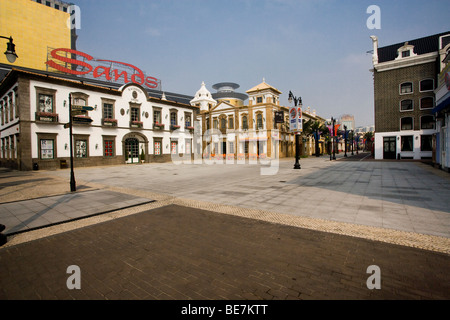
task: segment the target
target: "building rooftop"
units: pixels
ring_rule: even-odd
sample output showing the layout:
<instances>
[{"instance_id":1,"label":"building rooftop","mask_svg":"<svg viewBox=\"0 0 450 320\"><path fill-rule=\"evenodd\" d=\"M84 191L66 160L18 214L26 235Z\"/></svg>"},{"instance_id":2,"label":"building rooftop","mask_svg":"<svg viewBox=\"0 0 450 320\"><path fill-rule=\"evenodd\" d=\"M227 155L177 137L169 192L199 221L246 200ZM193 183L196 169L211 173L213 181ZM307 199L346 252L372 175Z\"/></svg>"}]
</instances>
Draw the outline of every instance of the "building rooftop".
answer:
<instances>
[{"instance_id":1,"label":"building rooftop","mask_svg":"<svg viewBox=\"0 0 450 320\"><path fill-rule=\"evenodd\" d=\"M418 55L439 51L440 47L439 38L442 36L448 35L448 37L443 38L443 43L442 48L450 42L450 31L446 32L429 36L408 41L407 40L408 44L414 46L414 52ZM389 61L393 61L397 56L399 48L405 45L405 42L395 44L378 48L378 62L380 63Z\"/></svg>"},{"instance_id":2,"label":"building rooftop","mask_svg":"<svg viewBox=\"0 0 450 320\"><path fill-rule=\"evenodd\" d=\"M102 87L108 89L115 89L117 90L125 84L121 83L117 83L81 77L76 76L62 73L55 73L47 71L15 66L4 64L0 64L0 86L5 78L13 69L30 73L73 81L77 81L84 84L92 85ZM170 92L144 88L147 92L150 98L151 97L160 99L165 95L166 100L174 102L179 103L190 105L190 101L195 97L187 95Z\"/></svg>"}]
</instances>

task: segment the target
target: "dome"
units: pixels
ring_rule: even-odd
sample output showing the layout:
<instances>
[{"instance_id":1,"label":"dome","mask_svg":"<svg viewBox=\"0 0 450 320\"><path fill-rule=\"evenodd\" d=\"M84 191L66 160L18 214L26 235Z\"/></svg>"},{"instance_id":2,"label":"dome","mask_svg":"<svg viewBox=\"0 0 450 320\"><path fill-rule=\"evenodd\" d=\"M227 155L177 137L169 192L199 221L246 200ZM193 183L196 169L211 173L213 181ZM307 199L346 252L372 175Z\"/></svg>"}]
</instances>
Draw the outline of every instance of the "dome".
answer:
<instances>
[{"instance_id":1,"label":"dome","mask_svg":"<svg viewBox=\"0 0 450 320\"><path fill-rule=\"evenodd\" d=\"M190 101L191 105L195 105L200 106L201 110L208 110L208 105L210 104L214 106L217 104L217 101L213 99L212 95L211 94L206 87L205 83L203 81L201 87L198 91L197 91L193 99Z\"/></svg>"}]
</instances>

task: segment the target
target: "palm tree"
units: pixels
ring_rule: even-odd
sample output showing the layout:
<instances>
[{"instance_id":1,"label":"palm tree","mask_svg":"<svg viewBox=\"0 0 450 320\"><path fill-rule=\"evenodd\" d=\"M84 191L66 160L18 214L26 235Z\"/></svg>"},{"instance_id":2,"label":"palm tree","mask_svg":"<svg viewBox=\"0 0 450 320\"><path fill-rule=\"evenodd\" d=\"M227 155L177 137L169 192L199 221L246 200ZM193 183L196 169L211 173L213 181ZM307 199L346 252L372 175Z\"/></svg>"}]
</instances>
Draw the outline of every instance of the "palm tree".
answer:
<instances>
[{"instance_id":1,"label":"palm tree","mask_svg":"<svg viewBox=\"0 0 450 320\"><path fill-rule=\"evenodd\" d=\"M316 157L320 157L319 146L319 140L320 134L324 135L329 133L329 130L327 126L323 123L319 121L315 120L307 120L303 125L303 134L305 137L314 136L315 140Z\"/></svg>"},{"instance_id":2,"label":"palm tree","mask_svg":"<svg viewBox=\"0 0 450 320\"><path fill-rule=\"evenodd\" d=\"M372 150L372 146L373 142L372 140L374 135L373 136L373 132L367 132L364 134L365 144L365 149L370 151Z\"/></svg>"}]
</instances>

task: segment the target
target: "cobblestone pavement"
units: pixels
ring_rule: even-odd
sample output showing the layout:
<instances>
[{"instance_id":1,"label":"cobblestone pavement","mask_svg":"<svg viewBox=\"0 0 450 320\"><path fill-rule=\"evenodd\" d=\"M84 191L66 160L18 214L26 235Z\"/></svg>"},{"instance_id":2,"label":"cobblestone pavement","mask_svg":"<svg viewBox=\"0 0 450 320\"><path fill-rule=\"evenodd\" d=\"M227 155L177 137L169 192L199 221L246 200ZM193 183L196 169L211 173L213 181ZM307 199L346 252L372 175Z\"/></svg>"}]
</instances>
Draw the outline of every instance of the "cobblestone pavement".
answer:
<instances>
[{"instance_id":1,"label":"cobblestone pavement","mask_svg":"<svg viewBox=\"0 0 450 320\"><path fill-rule=\"evenodd\" d=\"M434 252L294 227L174 205L162 207L14 246L0 250L0 299L171 299L178 300L229 299L234 300L277 299L450 299L450 285L448 273L450 262L449 255ZM81 289L69 290L65 284L69 276L66 271L71 264L80 267ZM369 275L366 268L376 264L381 270L381 289L367 289Z\"/></svg>"},{"instance_id":2,"label":"cobblestone pavement","mask_svg":"<svg viewBox=\"0 0 450 320\"><path fill-rule=\"evenodd\" d=\"M287 169L291 164L281 164L279 174L266 186L268 179L241 175L241 189L231 182L241 171L227 171L231 178L221 180L223 198L215 200L192 192L219 188L207 180L203 186L193 185L191 193L177 189L174 185L188 183L173 173L181 173L171 165L149 165L76 170L81 182L86 188L107 190L153 200L149 203L15 235L0 250L0 299L103 299L198 300L208 299L231 300L371 299L450 299L450 252L449 237L380 226L313 217L304 213L276 211L264 206L247 207L240 201L246 188L259 196L273 186L300 191L307 200L309 189L329 190L320 185L320 172L334 169L349 177L359 168L358 177L363 178L362 162L326 162L322 159L302 159L302 172L295 176ZM422 178L421 188L435 184L446 186L449 180L445 174L418 163L385 165L376 162L364 165L382 177L368 176L368 182L386 179L385 174L393 173L379 191L398 190L390 187L412 188L394 174L409 172ZM23 194L34 189L34 196L55 195L59 192L51 187L51 181L67 183L64 171L28 173L27 180L42 179L17 185L13 183L15 172L0 172L2 186L0 199L23 200ZM111 170L116 175L130 176L131 171L139 170L153 176L147 189L143 180L132 184L116 184L117 180L102 180L101 170ZM441 223L450 212L438 202L432 210L409 199L398 197L404 193L396 193L393 204L417 208L416 212L441 213ZM81 289L69 290L67 268L74 265L80 268ZM374 204L386 205L386 199L367 196L366 192L359 194L371 204L359 204L358 210L375 211ZM369 277L379 275L381 289L368 289ZM167 173L166 185L162 184L163 179L152 170L156 168ZM303 185L312 176L318 179L316 186ZM379 266L380 273L370 274L369 266ZM36 190L35 184L47 183L47 188ZM449 228L444 221L438 233ZM349 178L343 180L343 187L350 185ZM189 171L183 178L187 181L192 176ZM432 197L430 193L416 196ZM201 169L195 168L203 179ZM328 201L322 199L321 206Z\"/></svg>"}]
</instances>

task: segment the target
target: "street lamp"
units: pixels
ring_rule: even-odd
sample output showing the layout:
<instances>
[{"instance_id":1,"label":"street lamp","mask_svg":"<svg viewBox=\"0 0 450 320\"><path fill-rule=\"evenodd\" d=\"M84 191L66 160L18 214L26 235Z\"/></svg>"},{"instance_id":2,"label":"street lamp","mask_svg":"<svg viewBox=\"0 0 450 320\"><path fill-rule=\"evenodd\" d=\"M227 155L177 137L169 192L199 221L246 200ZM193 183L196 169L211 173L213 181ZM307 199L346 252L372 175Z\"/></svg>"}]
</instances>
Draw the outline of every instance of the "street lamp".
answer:
<instances>
[{"instance_id":1,"label":"street lamp","mask_svg":"<svg viewBox=\"0 0 450 320\"><path fill-rule=\"evenodd\" d=\"M300 133L298 130L295 135L296 139L295 138L296 144L296 159L294 167L294 169L301 169L301 166L299 161L300 157L300 140L299 142L300 137ZM289 91L289 95L288 99L289 103L292 103L293 101L296 108L298 104L302 105L302 101L301 97L298 98L293 95L291 91Z\"/></svg>"},{"instance_id":2,"label":"street lamp","mask_svg":"<svg viewBox=\"0 0 450 320\"><path fill-rule=\"evenodd\" d=\"M333 156L333 160L336 160L335 151L335 144L336 140L335 142L336 137L335 128L335 120L337 120L332 117L331 119L332 123L332 140Z\"/></svg>"},{"instance_id":3,"label":"street lamp","mask_svg":"<svg viewBox=\"0 0 450 320\"><path fill-rule=\"evenodd\" d=\"M7 59L10 63L14 63L15 61L18 57L15 51L15 44L13 43L13 39L10 35L9 39L8 37L0 36L0 38L6 39L10 41L7 44L7 49L4 53Z\"/></svg>"},{"instance_id":4,"label":"street lamp","mask_svg":"<svg viewBox=\"0 0 450 320\"><path fill-rule=\"evenodd\" d=\"M70 175L70 188L71 192L75 192L76 190L76 184L73 165L74 167L73 146L73 131L72 110L72 95L73 94L69 93L69 127L70 147L70 168L71 166Z\"/></svg>"},{"instance_id":5,"label":"street lamp","mask_svg":"<svg viewBox=\"0 0 450 320\"><path fill-rule=\"evenodd\" d=\"M345 152L344 157L347 157L347 127L348 126L344 125L344 136Z\"/></svg>"},{"instance_id":6,"label":"street lamp","mask_svg":"<svg viewBox=\"0 0 450 320\"><path fill-rule=\"evenodd\" d=\"M354 154L354 132L353 130L349 131L351 132L351 144L352 142L351 149L351 153L352 157Z\"/></svg>"}]
</instances>

